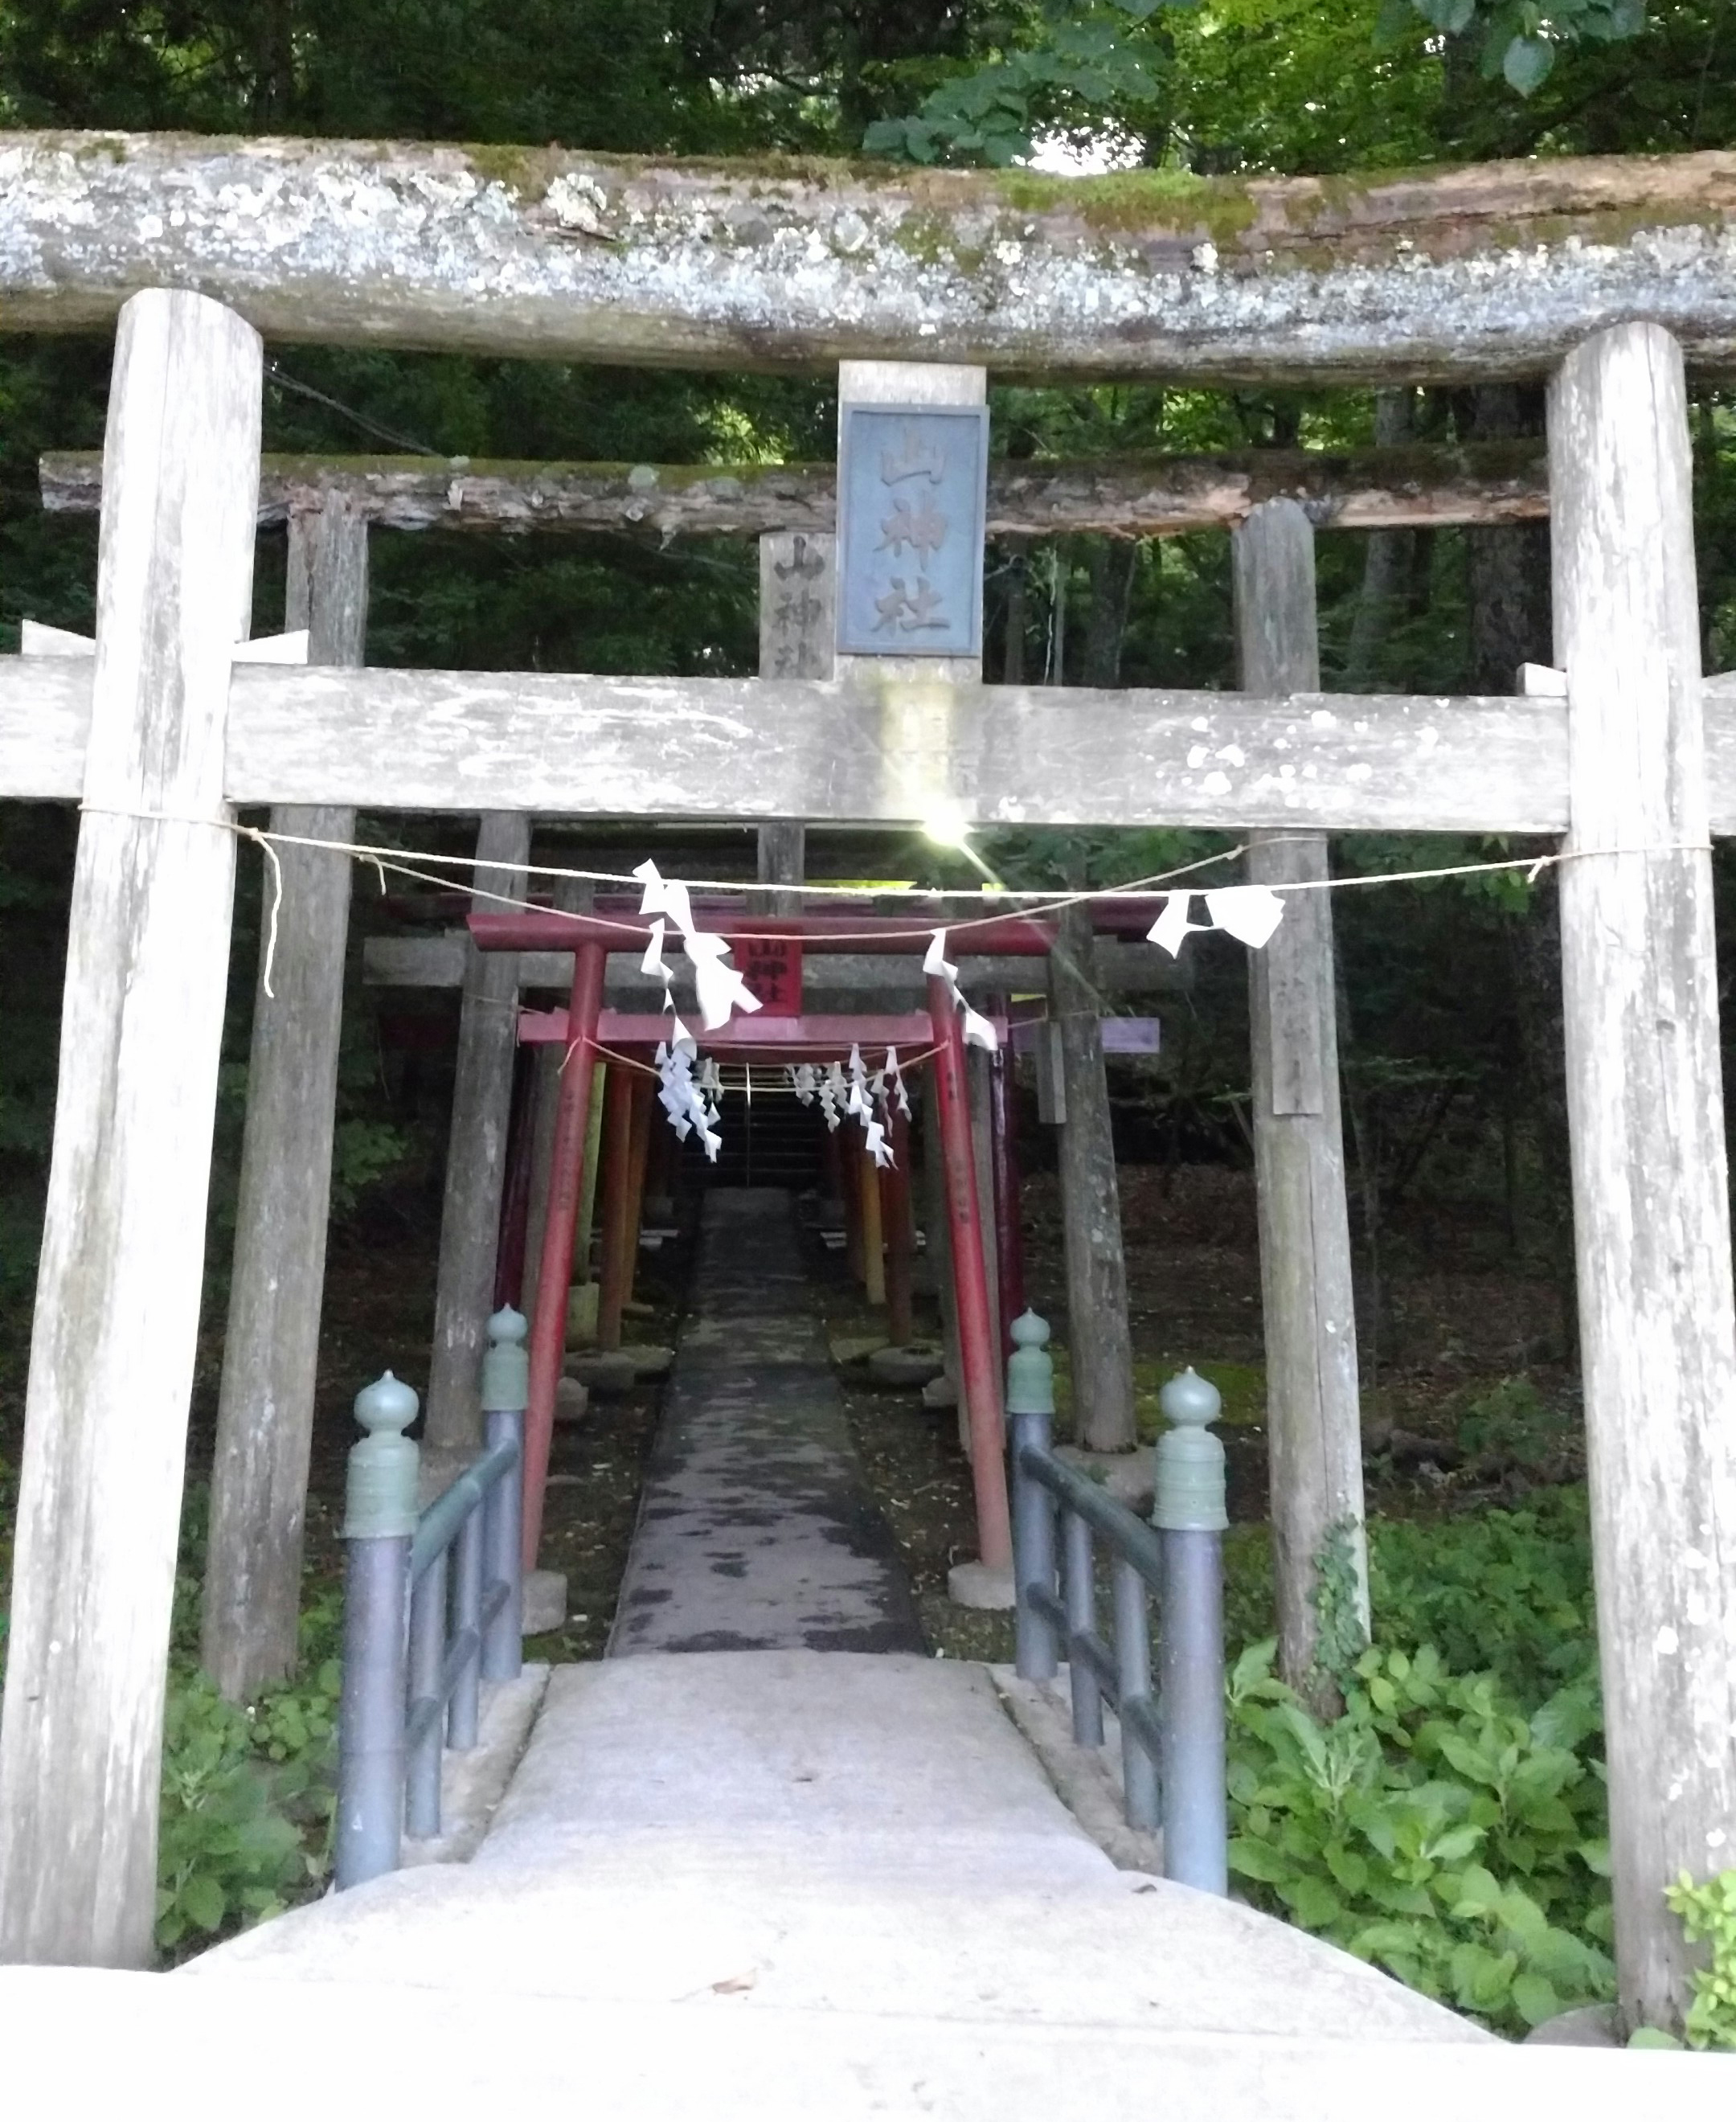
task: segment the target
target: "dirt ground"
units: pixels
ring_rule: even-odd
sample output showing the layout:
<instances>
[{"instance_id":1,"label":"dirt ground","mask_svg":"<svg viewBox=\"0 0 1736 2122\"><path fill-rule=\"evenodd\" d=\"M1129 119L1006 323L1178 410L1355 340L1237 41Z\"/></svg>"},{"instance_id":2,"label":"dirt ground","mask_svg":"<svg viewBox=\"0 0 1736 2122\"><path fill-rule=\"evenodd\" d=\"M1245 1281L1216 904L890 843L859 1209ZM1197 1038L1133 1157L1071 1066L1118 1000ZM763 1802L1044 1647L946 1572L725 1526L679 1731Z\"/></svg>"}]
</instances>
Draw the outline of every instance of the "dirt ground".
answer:
<instances>
[{"instance_id":1,"label":"dirt ground","mask_svg":"<svg viewBox=\"0 0 1736 2122\"><path fill-rule=\"evenodd\" d=\"M1388 1233L1379 1348L1374 1346L1363 1250L1357 1248L1366 1468L1370 1511L1412 1517L1510 1500L1529 1482L1580 1477L1575 1384L1550 1342L1560 1317L1559 1292L1538 1262L1515 1255L1488 1219L1422 1204ZM1122 1166L1120 1177L1142 1433L1155 1434L1157 1387L1176 1369L1191 1362L1224 1391L1232 1521L1253 1531L1265 1518L1267 1475L1257 1236L1252 1173L1214 1166ZM340 1576L344 1461L357 1433L348 1411L356 1391L387 1367L423 1389L432 1318L437 1221L416 1204L385 1203L350 1232L335 1232L329 1260L308 1522L309 1596ZM953 1416L924 1414L917 1394L872 1389L861 1365L844 1365L839 1373L866 1476L909 1569L931 1648L945 1654L1002 1657L1010 1653L1005 1618L963 1615L945 1599L946 1570L975 1551L969 1475ZM658 1388L649 1384L620 1399L594 1399L583 1422L557 1431L547 1511L547 1563L569 1577L567 1626L532 1643L532 1655L561 1661L600 1657L606 1642L656 1419ZM1039 1172L1024 1180L1022 1204L1028 1301L1052 1322L1059 1371L1057 1437L1068 1435L1065 1283L1055 1176ZM1543 1447L1519 1459L1463 1448L1466 1411L1514 1376L1533 1387L1549 1432ZM684 1297L690 1249L680 1238L642 1258L630 1339L672 1343ZM833 1341L861 1340L884 1330L842 1263L811 1236L812 1297ZM203 1335L188 1461L189 1484L208 1479L221 1354L217 1332ZM932 1300L919 1305L919 1331L939 1331Z\"/></svg>"},{"instance_id":2,"label":"dirt ground","mask_svg":"<svg viewBox=\"0 0 1736 2122\"><path fill-rule=\"evenodd\" d=\"M1553 1280L1539 1264L1514 1256L1502 1235L1477 1217L1415 1210L1388 1236L1387 1287L1378 1349L1374 1348L1366 1287L1359 1290L1366 1485L1370 1512L1411 1517L1510 1500L1538 1479L1573 1479L1581 1474L1573 1381L1549 1350L1560 1302ZM1232 1524L1253 1530L1266 1520L1267 1475L1257 1227L1253 1173L1217 1166L1122 1166L1120 1179L1141 1437L1155 1435L1157 1388L1178 1368L1192 1362L1222 1390ZM874 1390L860 1364L845 1365L840 1376L866 1475L911 1573L931 1647L947 1656L1010 1657L1010 1620L960 1612L945 1596L947 1568L973 1552L970 1479L953 1414L924 1414L917 1395ZM1039 1172L1021 1189L1027 1301L1051 1323L1059 1361L1057 1438L1068 1436L1065 1277L1056 1178ZM1461 1438L1468 1412L1515 1376L1535 1388L1547 1436L1521 1465L1510 1453L1467 1451ZM815 1254L816 1297L833 1340L848 1344L873 1334L878 1320L836 1255ZM938 1330L931 1305L926 1330Z\"/></svg>"}]
</instances>

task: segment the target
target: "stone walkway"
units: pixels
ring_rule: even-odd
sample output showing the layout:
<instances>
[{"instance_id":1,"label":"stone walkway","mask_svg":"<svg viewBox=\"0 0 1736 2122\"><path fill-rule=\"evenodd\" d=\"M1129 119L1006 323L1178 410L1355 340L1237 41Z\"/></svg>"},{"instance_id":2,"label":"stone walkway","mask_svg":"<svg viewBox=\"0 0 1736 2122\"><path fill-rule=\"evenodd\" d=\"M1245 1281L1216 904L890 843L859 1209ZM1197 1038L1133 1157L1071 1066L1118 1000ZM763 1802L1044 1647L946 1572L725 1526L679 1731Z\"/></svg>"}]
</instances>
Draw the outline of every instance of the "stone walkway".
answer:
<instances>
[{"instance_id":1,"label":"stone walkway","mask_svg":"<svg viewBox=\"0 0 1736 2122\"><path fill-rule=\"evenodd\" d=\"M866 1496L819 1325L809 1306L791 1195L775 1189L716 1189L707 1193L689 1307L665 1393L660 1423L608 1655L802 1648L838 1652L919 1652L923 1644L913 1604L886 1526Z\"/></svg>"}]
</instances>

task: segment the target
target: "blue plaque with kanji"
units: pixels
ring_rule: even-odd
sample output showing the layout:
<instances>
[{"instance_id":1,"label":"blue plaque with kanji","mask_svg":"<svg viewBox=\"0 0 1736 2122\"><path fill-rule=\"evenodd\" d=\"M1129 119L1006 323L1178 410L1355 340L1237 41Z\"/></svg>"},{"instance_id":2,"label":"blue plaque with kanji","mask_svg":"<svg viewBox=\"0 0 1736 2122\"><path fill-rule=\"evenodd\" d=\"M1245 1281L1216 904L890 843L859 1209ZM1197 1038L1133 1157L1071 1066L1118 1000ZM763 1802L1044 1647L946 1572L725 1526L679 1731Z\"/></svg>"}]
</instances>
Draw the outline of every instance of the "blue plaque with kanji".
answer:
<instances>
[{"instance_id":1,"label":"blue plaque with kanji","mask_svg":"<svg viewBox=\"0 0 1736 2122\"><path fill-rule=\"evenodd\" d=\"M971 657L980 654L988 415L987 408L871 405L847 405L842 409L838 488L838 649L848 655Z\"/></svg>"}]
</instances>

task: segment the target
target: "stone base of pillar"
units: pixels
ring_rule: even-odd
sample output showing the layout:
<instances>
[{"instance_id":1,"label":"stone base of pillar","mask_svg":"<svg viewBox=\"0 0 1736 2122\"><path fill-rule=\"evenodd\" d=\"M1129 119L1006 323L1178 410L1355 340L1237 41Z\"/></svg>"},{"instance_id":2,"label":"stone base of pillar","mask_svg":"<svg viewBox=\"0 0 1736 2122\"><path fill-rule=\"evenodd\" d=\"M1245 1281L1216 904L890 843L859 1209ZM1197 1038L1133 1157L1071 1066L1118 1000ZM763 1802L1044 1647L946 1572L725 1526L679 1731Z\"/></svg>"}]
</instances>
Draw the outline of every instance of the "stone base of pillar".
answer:
<instances>
[{"instance_id":1,"label":"stone base of pillar","mask_svg":"<svg viewBox=\"0 0 1736 2122\"><path fill-rule=\"evenodd\" d=\"M1015 1604L1015 1583L1011 1567L994 1568L978 1560L955 1564L948 1573L948 1597L953 1604L973 1610L1011 1610Z\"/></svg>"}]
</instances>

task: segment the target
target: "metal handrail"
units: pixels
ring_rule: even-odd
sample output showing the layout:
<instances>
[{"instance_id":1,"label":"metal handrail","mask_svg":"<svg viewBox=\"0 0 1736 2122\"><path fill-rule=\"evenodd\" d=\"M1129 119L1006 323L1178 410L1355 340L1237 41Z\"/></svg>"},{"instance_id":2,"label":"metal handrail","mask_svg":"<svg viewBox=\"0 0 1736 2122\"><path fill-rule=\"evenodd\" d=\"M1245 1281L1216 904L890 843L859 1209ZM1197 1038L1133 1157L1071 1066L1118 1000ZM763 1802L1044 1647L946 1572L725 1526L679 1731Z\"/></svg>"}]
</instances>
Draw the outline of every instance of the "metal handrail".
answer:
<instances>
[{"instance_id":1,"label":"metal handrail","mask_svg":"<svg viewBox=\"0 0 1736 2122\"><path fill-rule=\"evenodd\" d=\"M427 1839L440 1833L443 1750L469 1750L478 1744L482 1682L517 1679L522 1668L521 1487L528 1370L522 1315L506 1310L490 1320L481 1396L487 1446L423 1511L415 1509L419 1448L403 1433L418 1412L418 1395L388 1374L357 1397L356 1415L370 1434L350 1452L344 1535L348 1549L334 1880L340 1890L398 1867L404 1834Z\"/></svg>"},{"instance_id":2,"label":"metal handrail","mask_svg":"<svg viewBox=\"0 0 1736 2122\"><path fill-rule=\"evenodd\" d=\"M1228 1890L1221 1610L1222 1447L1202 1427L1219 1409L1217 1393L1191 1371L1164 1388L1163 1405L1177 1425L1158 1445L1155 1531L1052 1450L1052 1376L1047 1323L1028 1311L1010 1329L1017 1348L1009 1364L1006 1400L1012 1476L1018 1673L1033 1680L1055 1679L1065 1647L1075 1744L1095 1748L1104 1743L1104 1705L1114 1708L1120 1725L1125 1816L1132 1827L1163 1831L1165 1876L1221 1895ZM1095 1547L1099 1540L1110 1550L1113 1643L1099 1634ZM1161 1613L1161 1691L1152 1685L1151 1594Z\"/></svg>"}]
</instances>

